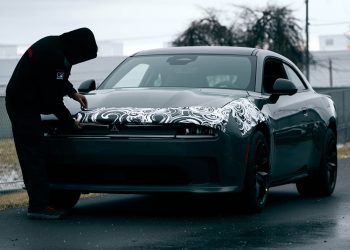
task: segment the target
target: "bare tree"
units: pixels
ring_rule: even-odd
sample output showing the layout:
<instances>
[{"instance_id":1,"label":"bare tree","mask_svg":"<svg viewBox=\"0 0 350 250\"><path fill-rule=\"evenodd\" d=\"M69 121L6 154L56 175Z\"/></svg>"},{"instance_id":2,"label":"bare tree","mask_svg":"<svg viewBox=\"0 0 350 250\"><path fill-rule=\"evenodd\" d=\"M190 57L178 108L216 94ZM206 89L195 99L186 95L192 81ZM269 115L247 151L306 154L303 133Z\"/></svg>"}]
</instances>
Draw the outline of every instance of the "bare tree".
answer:
<instances>
[{"instance_id":1,"label":"bare tree","mask_svg":"<svg viewBox=\"0 0 350 250\"><path fill-rule=\"evenodd\" d=\"M304 49L304 41L302 35L302 29L298 23L298 19L293 16L293 11L286 7L269 6L264 9L251 9L247 7L243 7L243 11L241 15L242 19L249 21L245 21L246 33L245 41L247 46L268 49L279 53L287 57L297 64L301 69L303 65Z\"/></svg>"},{"instance_id":2,"label":"bare tree","mask_svg":"<svg viewBox=\"0 0 350 250\"><path fill-rule=\"evenodd\" d=\"M217 45L221 46L226 45L230 46L234 45L233 39L234 35L233 35L231 30L225 26L220 23L215 13L211 12L207 12L207 16L197 21L192 21L189 27L177 38L171 43L175 46L204 46Z\"/></svg>"},{"instance_id":3,"label":"bare tree","mask_svg":"<svg viewBox=\"0 0 350 250\"><path fill-rule=\"evenodd\" d=\"M193 21L187 29L171 43L175 46L217 45L254 47L271 50L279 53L289 58L301 68L303 67L304 41L302 35L302 29L298 23L300 21L293 16L293 11L284 5L282 7L270 5L263 9L254 9L244 6L235 6L240 8L240 13L237 15L233 15L233 21L230 27L221 24L217 15L214 11L207 12L207 16L197 21Z\"/></svg>"}]
</instances>

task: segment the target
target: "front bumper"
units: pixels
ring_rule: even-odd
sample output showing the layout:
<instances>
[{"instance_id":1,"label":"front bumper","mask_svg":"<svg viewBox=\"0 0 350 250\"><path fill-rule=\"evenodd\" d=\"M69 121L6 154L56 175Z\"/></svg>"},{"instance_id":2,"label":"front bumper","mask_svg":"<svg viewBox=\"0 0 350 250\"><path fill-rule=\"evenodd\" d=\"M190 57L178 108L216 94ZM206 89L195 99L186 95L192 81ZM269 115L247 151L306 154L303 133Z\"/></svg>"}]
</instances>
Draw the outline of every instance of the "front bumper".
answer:
<instances>
[{"instance_id":1,"label":"front bumper","mask_svg":"<svg viewBox=\"0 0 350 250\"><path fill-rule=\"evenodd\" d=\"M142 138L93 136L88 137L76 136L46 136L45 139L48 158L48 170L51 187L58 189L77 190L83 192L139 193L158 193L167 192L190 193L201 193L240 192L243 185L245 172L240 155L244 146L239 144L230 136L225 133L220 133L218 137L206 138L184 138L146 137Z\"/></svg>"}]
</instances>

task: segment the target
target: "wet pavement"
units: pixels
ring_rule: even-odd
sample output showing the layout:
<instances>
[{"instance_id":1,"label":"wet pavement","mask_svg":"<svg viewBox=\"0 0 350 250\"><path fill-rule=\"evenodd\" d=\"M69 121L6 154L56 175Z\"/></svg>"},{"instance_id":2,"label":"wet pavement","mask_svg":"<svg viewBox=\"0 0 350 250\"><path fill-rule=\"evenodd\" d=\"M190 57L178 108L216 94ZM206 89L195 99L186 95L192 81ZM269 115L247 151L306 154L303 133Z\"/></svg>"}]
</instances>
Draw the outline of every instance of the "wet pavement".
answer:
<instances>
[{"instance_id":1,"label":"wet pavement","mask_svg":"<svg viewBox=\"0 0 350 250\"><path fill-rule=\"evenodd\" d=\"M52 249L172 249L350 249L350 159L339 160L339 171L337 187L333 196L325 198L303 198L299 196L294 185L289 185L272 189L267 207L262 213L249 215L243 213L234 205L237 200L222 196L170 196L108 195L82 200L66 219L61 221L33 221L26 219L25 208L11 209L0 212L0 249L27 249L31 250Z\"/></svg>"}]
</instances>

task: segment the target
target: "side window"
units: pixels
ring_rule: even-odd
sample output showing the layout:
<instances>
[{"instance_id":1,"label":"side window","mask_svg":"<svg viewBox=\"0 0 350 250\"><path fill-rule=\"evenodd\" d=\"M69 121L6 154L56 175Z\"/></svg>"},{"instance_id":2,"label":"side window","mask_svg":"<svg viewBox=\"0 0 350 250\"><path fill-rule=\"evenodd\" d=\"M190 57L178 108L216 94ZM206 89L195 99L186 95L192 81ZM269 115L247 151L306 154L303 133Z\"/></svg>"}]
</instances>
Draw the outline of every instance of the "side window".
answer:
<instances>
[{"instance_id":1,"label":"side window","mask_svg":"<svg viewBox=\"0 0 350 250\"><path fill-rule=\"evenodd\" d=\"M283 66L283 64L281 61L274 59L267 59L264 65L263 74L263 91L266 93L271 93L272 91L274 82L279 78L287 79L287 75Z\"/></svg>"},{"instance_id":2,"label":"side window","mask_svg":"<svg viewBox=\"0 0 350 250\"><path fill-rule=\"evenodd\" d=\"M284 67L287 73L288 77L289 80L292 81L299 91L300 90L305 90L306 88L303 82L302 81L293 69L289 66L285 64L284 63Z\"/></svg>"}]
</instances>

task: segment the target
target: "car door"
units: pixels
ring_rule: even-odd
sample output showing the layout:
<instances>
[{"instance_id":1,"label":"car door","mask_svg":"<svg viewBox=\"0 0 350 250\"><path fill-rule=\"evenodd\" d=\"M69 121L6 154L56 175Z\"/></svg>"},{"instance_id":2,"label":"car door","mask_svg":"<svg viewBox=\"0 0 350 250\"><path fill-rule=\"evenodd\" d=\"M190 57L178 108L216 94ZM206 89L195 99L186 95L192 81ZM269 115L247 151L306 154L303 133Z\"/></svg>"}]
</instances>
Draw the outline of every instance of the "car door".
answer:
<instances>
[{"instance_id":1,"label":"car door","mask_svg":"<svg viewBox=\"0 0 350 250\"><path fill-rule=\"evenodd\" d=\"M289 179L297 175L306 173L309 160L309 156L312 145L312 128L308 114L307 104L307 100L309 92L305 85L297 80L294 70L290 66L278 59L277 58L265 60L263 75L263 89L267 94L272 91L272 87L275 80L279 78L287 79L293 82L298 89L297 93L291 96L284 95L279 97L275 103L271 103L267 105L270 114L273 131L274 149L272 162L273 162L272 176L274 180L281 181Z\"/></svg>"}]
</instances>

